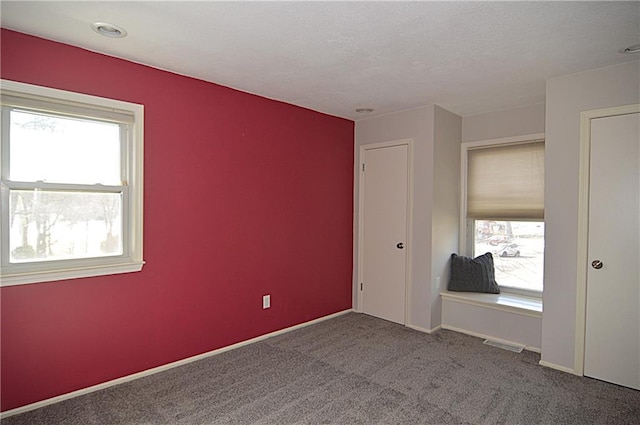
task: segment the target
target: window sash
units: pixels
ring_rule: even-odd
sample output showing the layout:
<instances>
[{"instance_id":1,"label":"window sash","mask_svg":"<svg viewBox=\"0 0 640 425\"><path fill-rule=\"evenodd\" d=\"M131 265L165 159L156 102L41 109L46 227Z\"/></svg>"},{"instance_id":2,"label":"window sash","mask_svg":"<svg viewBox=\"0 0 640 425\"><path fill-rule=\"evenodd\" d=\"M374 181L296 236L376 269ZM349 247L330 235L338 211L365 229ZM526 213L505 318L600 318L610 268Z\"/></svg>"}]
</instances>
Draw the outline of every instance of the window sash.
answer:
<instances>
[{"instance_id":1,"label":"window sash","mask_svg":"<svg viewBox=\"0 0 640 425\"><path fill-rule=\"evenodd\" d=\"M39 181L37 182L23 182L19 181L3 180L3 186L4 186L11 190L32 190L55 191L72 191L93 193L96 192L103 192L112 193L121 192L127 185L111 185L93 184L95 185L79 184L53 183Z\"/></svg>"},{"instance_id":2,"label":"window sash","mask_svg":"<svg viewBox=\"0 0 640 425\"><path fill-rule=\"evenodd\" d=\"M39 109L30 109L22 107L15 107L2 104L1 114L2 124L2 154L0 154L0 161L2 168L1 177L3 181L8 181L11 174L10 153L11 136L10 132L11 124L11 112L14 111L40 114L44 114L52 117L73 118L79 118L88 121L108 122L119 126L120 140L120 182L125 182L129 181L129 160L128 158L131 153L127 146L131 145L132 129L133 122L123 122L112 120L108 120L103 116L88 114L76 115L66 114L62 112L53 111L55 105L49 105L46 112Z\"/></svg>"},{"instance_id":3,"label":"window sash","mask_svg":"<svg viewBox=\"0 0 640 425\"><path fill-rule=\"evenodd\" d=\"M134 124L134 115L130 112L107 107L101 107L97 105L50 98L43 96L34 94L16 93L9 90L3 90L1 101L3 107L20 110L34 111L36 112L55 115L81 118L118 123Z\"/></svg>"},{"instance_id":4,"label":"window sash","mask_svg":"<svg viewBox=\"0 0 640 425\"><path fill-rule=\"evenodd\" d=\"M64 260L45 258L41 260L28 261L28 265L34 266L40 263L47 264L42 267L51 267L52 263L57 263L77 261L82 261L92 258L100 259L103 258L117 258L119 261L130 256L130 246L126 243L130 238L130 214L128 214L129 200L128 186L83 185L59 184L53 184L38 182L35 184L31 183L6 181L2 183L2 201L9 209L11 192L15 190L25 191L56 192L69 192L85 194L98 194L102 193L117 194L121 195L120 215L122 224L122 253L116 255L110 254L90 256L79 256ZM9 235L2 239L0 243L2 254L0 259L3 267L9 266L14 269L21 263L11 262L10 258L11 252L11 240L10 236L9 219L4 219L2 225L2 233ZM3 215L10 216L9 212L3 210ZM17 268L28 268L28 266L21 266Z\"/></svg>"},{"instance_id":5,"label":"window sash","mask_svg":"<svg viewBox=\"0 0 640 425\"><path fill-rule=\"evenodd\" d=\"M466 214L468 219L489 220L510 220L521 221L542 220L544 216L544 141L529 142L496 146L473 148L467 149Z\"/></svg>"}]
</instances>

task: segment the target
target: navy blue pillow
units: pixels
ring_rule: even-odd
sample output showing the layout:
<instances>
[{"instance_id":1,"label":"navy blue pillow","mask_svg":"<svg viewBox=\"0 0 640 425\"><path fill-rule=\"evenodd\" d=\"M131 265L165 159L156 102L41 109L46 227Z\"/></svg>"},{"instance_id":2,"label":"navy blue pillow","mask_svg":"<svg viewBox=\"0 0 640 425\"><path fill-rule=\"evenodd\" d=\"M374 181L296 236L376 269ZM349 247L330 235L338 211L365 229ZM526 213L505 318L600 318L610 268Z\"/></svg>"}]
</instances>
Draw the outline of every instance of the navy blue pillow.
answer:
<instances>
[{"instance_id":1,"label":"navy blue pillow","mask_svg":"<svg viewBox=\"0 0 640 425\"><path fill-rule=\"evenodd\" d=\"M448 291L476 292L498 294L500 293L500 289L495 279L495 272L492 254L488 252L475 258L471 258L457 255L455 253L451 255L451 271L448 286Z\"/></svg>"}]
</instances>

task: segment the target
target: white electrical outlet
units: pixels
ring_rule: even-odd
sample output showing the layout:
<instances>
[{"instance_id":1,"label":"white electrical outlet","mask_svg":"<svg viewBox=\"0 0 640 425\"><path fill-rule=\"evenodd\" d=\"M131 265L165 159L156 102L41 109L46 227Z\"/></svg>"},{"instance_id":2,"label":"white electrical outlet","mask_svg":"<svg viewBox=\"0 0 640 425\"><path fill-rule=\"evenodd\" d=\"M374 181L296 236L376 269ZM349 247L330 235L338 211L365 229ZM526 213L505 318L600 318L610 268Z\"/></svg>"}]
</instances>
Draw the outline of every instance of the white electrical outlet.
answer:
<instances>
[{"instance_id":1,"label":"white electrical outlet","mask_svg":"<svg viewBox=\"0 0 640 425\"><path fill-rule=\"evenodd\" d=\"M263 309L267 309L270 308L270 295L264 295L263 298Z\"/></svg>"},{"instance_id":2,"label":"white electrical outlet","mask_svg":"<svg viewBox=\"0 0 640 425\"><path fill-rule=\"evenodd\" d=\"M439 289L440 289L440 276L437 276L436 281L436 288Z\"/></svg>"}]
</instances>

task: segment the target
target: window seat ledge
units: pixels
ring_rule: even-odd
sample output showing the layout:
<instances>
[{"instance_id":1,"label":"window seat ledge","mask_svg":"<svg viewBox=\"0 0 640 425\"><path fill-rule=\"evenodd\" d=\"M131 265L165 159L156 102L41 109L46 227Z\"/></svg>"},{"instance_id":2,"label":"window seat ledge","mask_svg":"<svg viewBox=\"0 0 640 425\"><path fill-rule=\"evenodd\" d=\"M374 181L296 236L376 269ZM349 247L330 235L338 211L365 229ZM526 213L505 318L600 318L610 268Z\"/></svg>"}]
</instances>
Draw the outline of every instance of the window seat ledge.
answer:
<instances>
[{"instance_id":1,"label":"window seat ledge","mask_svg":"<svg viewBox=\"0 0 640 425\"><path fill-rule=\"evenodd\" d=\"M491 309L513 313L525 316L540 318L542 317L543 303L541 298L536 298L510 293L492 294L469 292L462 292L444 291L440 293L443 300L460 303L468 304Z\"/></svg>"}]
</instances>

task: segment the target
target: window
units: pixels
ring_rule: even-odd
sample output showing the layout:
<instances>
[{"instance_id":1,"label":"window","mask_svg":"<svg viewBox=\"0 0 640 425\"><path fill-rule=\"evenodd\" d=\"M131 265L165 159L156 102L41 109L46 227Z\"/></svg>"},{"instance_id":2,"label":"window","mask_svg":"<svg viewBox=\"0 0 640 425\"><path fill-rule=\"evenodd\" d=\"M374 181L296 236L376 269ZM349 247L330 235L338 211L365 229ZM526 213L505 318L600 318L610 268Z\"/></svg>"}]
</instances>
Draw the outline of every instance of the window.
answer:
<instances>
[{"instance_id":1,"label":"window","mask_svg":"<svg viewBox=\"0 0 640 425\"><path fill-rule=\"evenodd\" d=\"M463 176L463 191L462 244L468 255L476 256L490 251L494 258L496 279L502 290L540 297L543 289L544 233L544 140L515 141L511 140L463 144L462 154Z\"/></svg>"},{"instance_id":2,"label":"window","mask_svg":"<svg viewBox=\"0 0 640 425\"><path fill-rule=\"evenodd\" d=\"M2 273L2 286L137 271L142 269L143 107L140 105L2 80L2 127L0 156L2 193L2 213L0 238Z\"/></svg>"}]
</instances>

